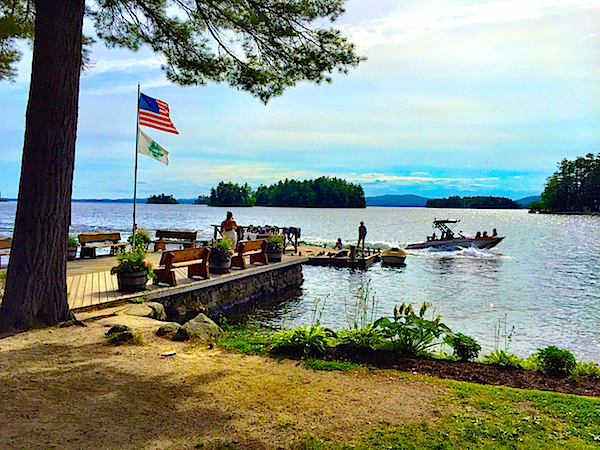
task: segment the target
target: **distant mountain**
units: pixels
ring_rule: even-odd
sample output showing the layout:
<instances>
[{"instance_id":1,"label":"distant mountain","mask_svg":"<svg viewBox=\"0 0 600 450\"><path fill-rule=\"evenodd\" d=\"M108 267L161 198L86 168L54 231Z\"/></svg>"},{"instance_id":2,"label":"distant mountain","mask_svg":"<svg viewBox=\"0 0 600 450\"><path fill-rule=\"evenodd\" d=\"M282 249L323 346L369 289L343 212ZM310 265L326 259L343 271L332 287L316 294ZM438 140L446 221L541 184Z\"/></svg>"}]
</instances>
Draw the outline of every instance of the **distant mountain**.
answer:
<instances>
[{"instance_id":1,"label":"distant mountain","mask_svg":"<svg viewBox=\"0 0 600 450\"><path fill-rule=\"evenodd\" d=\"M381 196L371 197L366 197L366 202L367 206L383 206L406 207L424 207L428 199L428 198L423 197L415 195L385 195Z\"/></svg>"},{"instance_id":2,"label":"distant mountain","mask_svg":"<svg viewBox=\"0 0 600 450\"><path fill-rule=\"evenodd\" d=\"M514 201L524 207L528 207L530 203L541 199L541 196L528 196L530 197L526 197L519 200L516 200Z\"/></svg>"}]
</instances>

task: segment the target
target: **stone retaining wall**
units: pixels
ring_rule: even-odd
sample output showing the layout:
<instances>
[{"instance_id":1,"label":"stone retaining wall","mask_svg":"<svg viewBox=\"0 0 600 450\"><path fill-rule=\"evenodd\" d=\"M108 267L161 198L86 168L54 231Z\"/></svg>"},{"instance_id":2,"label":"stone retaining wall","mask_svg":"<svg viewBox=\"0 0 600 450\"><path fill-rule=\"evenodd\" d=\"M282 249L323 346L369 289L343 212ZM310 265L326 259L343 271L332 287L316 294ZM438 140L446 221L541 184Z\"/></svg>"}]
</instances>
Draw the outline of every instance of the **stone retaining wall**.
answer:
<instances>
[{"instance_id":1,"label":"stone retaining wall","mask_svg":"<svg viewBox=\"0 0 600 450\"><path fill-rule=\"evenodd\" d=\"M292 287L300 286L303 281L302 264L295 264L264 271L255 271L229 278L224 278L215 283L193 290L173 294L155 300L164 305L168 320L178 322L182 324L191 319L201 312L213 318L222 312L234 306L250 302L255 303L284 291Z\"/></svg>"}]
</instances>

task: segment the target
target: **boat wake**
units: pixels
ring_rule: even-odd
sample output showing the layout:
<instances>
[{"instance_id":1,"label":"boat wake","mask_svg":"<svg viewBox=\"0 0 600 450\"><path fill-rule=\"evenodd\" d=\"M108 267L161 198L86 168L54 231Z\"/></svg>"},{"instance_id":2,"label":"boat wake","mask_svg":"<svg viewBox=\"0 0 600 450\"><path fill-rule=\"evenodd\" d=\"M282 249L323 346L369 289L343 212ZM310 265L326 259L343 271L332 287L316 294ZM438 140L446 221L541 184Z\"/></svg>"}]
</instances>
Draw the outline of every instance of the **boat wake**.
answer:
<instances>
[{"instance_id":1,"label":"boat wake","mask_svg":"<svg viewBox=\"0 0 600 450\"><path fill-rule=\"evenodd\" d=\"M460 248L456 250L446 250L438 248L433 248L414 250L406 250L407 253L414 256L444 258L497 258L502 257L502 255L493 250L487 249L480 249L476 247L467 247L463 248Z\"/></svg>"}]
</instances>

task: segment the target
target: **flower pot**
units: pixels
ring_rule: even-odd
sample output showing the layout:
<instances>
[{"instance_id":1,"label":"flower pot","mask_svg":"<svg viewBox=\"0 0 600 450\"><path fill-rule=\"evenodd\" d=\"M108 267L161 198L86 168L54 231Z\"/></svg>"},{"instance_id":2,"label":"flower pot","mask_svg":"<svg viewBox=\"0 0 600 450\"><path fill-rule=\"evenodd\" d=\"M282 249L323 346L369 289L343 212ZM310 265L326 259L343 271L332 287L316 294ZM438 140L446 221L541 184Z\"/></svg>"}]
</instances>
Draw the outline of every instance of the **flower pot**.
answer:
<instances>
[{"instance_id":1,"label":"flower pot","mask_svg":"<svg viewBox=\"0 0 600 450\"><path fill-rule=\"evenodd\" d=\"M231 257L229 257L223 261L223 260L216 261L209 257L209 273L220 274L229 273L231 265Z\"/></svg>"},{"instance_id":2,"label":"flower pot","mask_svg":"<svg viewBox=\"0 0 600 450\"><path fill-rule=\"evenodd\" d=\"M135 292L145 290L145 286L148 280L147 273L146 271L139 271L135 272L117 272L118 284L118 290L122 292Z\"/></svg>"},{"instance_id":3,"label":"flower pot","mask_svg":"<svg viewBox=\"0 0 600 450\"><path fill-rule=\"evenodd\" d=\"M77 247L75 246L71 247L67 247L67 259L68 261L72 261L76 259Z\"/></svg>"},{"instance_id":4,"label":"flower pot","mask_svg":"<svg viewBox=\"0 0 600 450\"><path fill-rule=\"evenodd\" d=\"M282 248L278 250L267 250L268 263L269 262L281 262L283 252Z\"/></svg>"}]
</instances>

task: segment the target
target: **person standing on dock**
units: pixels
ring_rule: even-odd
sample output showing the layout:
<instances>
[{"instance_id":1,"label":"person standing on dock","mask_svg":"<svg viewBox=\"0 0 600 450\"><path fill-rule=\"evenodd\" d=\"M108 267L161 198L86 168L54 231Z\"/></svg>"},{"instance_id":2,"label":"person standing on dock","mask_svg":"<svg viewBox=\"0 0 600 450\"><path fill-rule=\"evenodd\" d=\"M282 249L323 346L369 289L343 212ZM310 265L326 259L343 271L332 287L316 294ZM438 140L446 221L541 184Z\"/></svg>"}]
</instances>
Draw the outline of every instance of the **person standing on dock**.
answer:
<instances>
[{"instance_id":1,"label":"person standing on dock","mask_svg":"<svg viewBox=\"0 0 600 450\"><path fill-rule=\"evenodd\" d=\"M361 248L361 240L362 242L362 249L361 249L364 253L365 240L367 233L367 229L362 220L358 229L359 236L358 240L357 249Z\"/></svg>"},{"instance_id":2,"label":"person standing on dock","mask_svg":"<svg viewBox=\"0 0 600 450\"><path fill-rule=\"evenodd\" d=\"M227 211L226 220L222 222L221 227L221 234L224 238L228 238L231 242L234 252L237 244L237 233L236 228L237 230L238 225L234 219L231 211Z\"/></svg>"}]
</instances>

